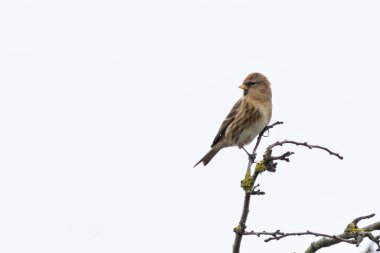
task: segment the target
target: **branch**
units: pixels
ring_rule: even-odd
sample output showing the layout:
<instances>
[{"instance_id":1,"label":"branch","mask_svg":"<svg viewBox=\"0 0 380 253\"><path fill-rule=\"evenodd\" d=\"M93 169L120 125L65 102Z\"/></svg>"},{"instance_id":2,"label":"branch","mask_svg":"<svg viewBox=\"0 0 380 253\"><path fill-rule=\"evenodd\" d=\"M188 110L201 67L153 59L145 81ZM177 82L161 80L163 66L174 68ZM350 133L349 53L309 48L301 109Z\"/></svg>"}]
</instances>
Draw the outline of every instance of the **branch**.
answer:
<instances>
[{"instance_id":1,"label":"branch","mask_svg":"<svg viewBox=\"0 0 380 253\"><path fill-rule=\"evenodd\" d=\"M355 219L350 223L348 225L343 234L335 235L330 235L322 233L312 232L308 230L304 232L285 233L278 230L274 232L256 232L252 231L248 232L244 232L243 235L254 235L259 237L263 235L269 237L263 241L268 242L274 240L278 240L282 239L286 237L293 236L312 235L318 237L324 237L317 241L311 243L311 244L305 252L306 253L313 253L322 248L327 247L343 242L359 246L363 239L367 238L374 242L378 247L377 251L380 251L380 235L374 236L371 232L376 230L380 230L380 222L377 222L362 228L357 228L357 224L360 220L371 218L375 216L375 214L370 214L372 215L362 216Z\"/></svg>"},{"instance_id":2,"label":"branch","mask_svg":"<svg viewBox=\"0 0 380 253\"><path fill-rule=\"evenodd\" d=\"M259 163L263 163L261 165L260 172L267 171L271 172L275 172L276 170L277 163L273 162L273 161L277 160L289 162L290 161L289 157L295 153L293 152L288 151L283 154L279 156L273 156L272 153L274 148L278 146L282 146L285 144L293 144L299 146L304 146L310 149L321 149L326 151L331 155L333 155L339 158L339 159L343 159L343 157L337 153L333 152L327 148L317 145L311 145L306 142L301 142L286 140L282 140L284 141L278 141L268 146L263 156L263 160Z\"/></svg>"},{"instance_id":3,"label":"branch","mask_svg":"<svg viewBox=\"0 0 380 253\"><path fill-rule=\"evenodd\" d=\"M289 152L289 151L279 156L270 156L268 159L272 161L277 160L282 160L288 162L290 162L289 157L289 156L294 154L294 152Z\"/></svg>"},{"instance_id":4,"label":"branch","mask_svg":"<svg viewBox=\"0 0 380 253\"><path fill-rule=\"evenodd\" d=\"M245 232L247 217L248 219L249 207L251 195L263 195L264 193L259 190L254 190L258 187L254 187L255 182L259 172L255 170L255 171L251 177L251 167L254 162L254 159L249 159L249 160L245 177L241 182L241 187L245 190L245 194L243 208L240 220L238 226L234 228L235 236L233 247L233 253L240 253L240 247L243 234ZM257 149L261 141L261 139L265 132L277 125L283 124L283 122L278 121L274 123L265 127L263 131L258 135L256 143L251 155L254 157Z\"/></svg>"},{"instance_id":5,"label":"branch","mask_svg":"<svg viewBox=\"0 0 380 253\"><path fill-rule=\"evenodd\" d=\"M294 144L298 146L304 146L309 148L310 149L316 148L317 149L321 149L326 151L331 155L333 155L337 157L342 160L343 158L342 156L337 153L333 152L330 150L328 148L317 145L311 145L306 142L300 142L285 140L283 141L278 141L274 143L269 146L268 145L268 149L272 150L273 148L277 146L281 146L284 144Z\"/></svg>"},{"instance_id":6,"label":"branch","mask_svg":"<svg viewBox=\"0 0 380 253\"><path fill-rule=\"evenodd\" d=\"M261 161L256 164L255 169L251 176L251 169L252 165L255 161L256 152L258 147L265 132L277 125L283 124L283 122L278 121L270 125L269 125L258 135L256 143L252 152L252 154L248 154L249 160L246 172L245 177L241 182L241 186L245 192L244 203L242 212L240 220L238 226L234 228L235 236L233 247L233 253L240 253L240 248L241 242L243 235L247 235L246 228L246 223L248 216L249 211L250 199L252 195L261 195L266 194L260 190L256 190L257 186L254 187L256 180L259 174L265 171L275 172L276 170L277 163L273 162L277 160L289 162L289 157L295 153L288 151L279 156L272 156L272 152L273 148L277 146L281 146L285 144L293 144L298 145L305 146L311 149L315 148L320 149L327 151L330 155L334 155L343 160L343 157L338 154L333 152L325 147L314 145L310 145L306 142L300 143L302 142L290 141L286 140L282 141L278 141L268 146L265 152ZM277 234L275 239L279 239L296 234L292 234L282 235ZM281 234L283 232L277 231ZM307 233L314 233L309 231ZM301 235L299 232L297 235ZM341 239L346 239L344 238L338 238ZM334 237L330 239L336 238Z\"/></svg>"},{"instance_id":7,"label":"branch","mask_svg":"<svg viewBox=\"0 0 380 253\"><path fill-rule=\"evenodd\" d=\"M282 232L278 230L274 232L265 232L267 231L260 232L256 232L252 231L248 232L245 232L244 235L255 235L259 237L263 235L271 236L263 241L268 242L274 240L278 240L291 236L311 235L313 235L317 237L325 237L333 239L336 239L342 242L346 242L348 243L355 244L356 242L352 240L345 239L334 235L330 235L314 232L308 230L305 232L300 232L286 233Z\"/></svg>"},{"instance_id":8,"label":"branch","mask_svg":"<svg viewBox=\"0 0 380 253\"><path fill-rule=\"evenodd\" d=\"M283 122L281 121L276 121L276 122L272 124L265 127L262 131L257 138L257 140L254 148L252 152L252 155L255 154L258 147L261 141L261 139L265 132L277 125L283 124Z\"/></svg>"},{"instance_id":9,"label":"branch","mask_svg":"<svg viewBox=\"0 0 380 253\"><path fill-rule=\"evenodd\" d=\"M265 195L265 192L261 191L260 189L256 190L260 185L261 184L256 184L258 185L254 186L250 192L251 195Z\"/></svg>"},{"instance_id":10,"label":"branch","mask_svg":"<svg viewBox=\"0 0 380 253\"><path fill-rule=\"evenodd\" d=\"M352 221L352 222L355 226L359 223L358 222L364 219L368 219L373 217L376 215L374 214L370 214L372 215L362 216L357 218Z\"/></svg>"},{"instance_id":11,"label":"branch","mask_svg":"<svg viewBox=\"0 0 380 253\"><path fill-rule=\"evenodd\" d=\"M380 236L374 236L371 232L376 230L380 230L380 222L377 222L362 228L358 228L357 224L359 221L373 217L376 214L371 214L371 215L359 217L355 219L350 223L346 226L345 232L337 236L341 238L348 239L354 238L352 239L354 245L359 246L363 239L367 238L374 242L378 247L377 251L380 251ZM340 243L341 241L331 238L323 238L319 240L311 243L307 250L306 248L305 253L313 253L322 248L331 246Z\"/></svg>"}]
</instances>

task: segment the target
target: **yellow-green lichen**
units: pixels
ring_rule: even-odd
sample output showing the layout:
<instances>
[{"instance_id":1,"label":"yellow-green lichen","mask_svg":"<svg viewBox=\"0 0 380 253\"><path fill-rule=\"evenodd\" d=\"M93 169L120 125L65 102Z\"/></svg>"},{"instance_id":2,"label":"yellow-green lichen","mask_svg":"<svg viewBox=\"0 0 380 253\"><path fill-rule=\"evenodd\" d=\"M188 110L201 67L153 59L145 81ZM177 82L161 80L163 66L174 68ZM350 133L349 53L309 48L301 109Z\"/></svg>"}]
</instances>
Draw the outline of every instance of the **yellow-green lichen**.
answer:
<instances>
[{"instance_id":1,"label":"yellow-green lichen","mask_svg":"<svg viewBox=\"0 0 380 253\"><path fill-rule=\"evenodd\" d=\"M350 225L349 223L345 230L345 233L347 233L351 234L356 233L358 232L358 228L354 223L350 223Z\"/></svg>"},{"instance_id":2,"label":"yellow-green lichen","mask_svg":"<svg viewBox=\"0 0 380 253\"><path fill-rule=\"evenodd\" d=\"M252 178L250 170L248 170L245 175L245 177L242 181L241 179L241 186L244 190L244 191L248 193L252 188L252 184L253 184Z\"/></svg>"},{"instance_id":3,"label":"yellow-green lichen","mask_svg":"<svg viewBox=\"0 0 380 253\"><path fill-rule=\"evenodd\" d=\"M366 230L358 227L353 223L351 223L346 227L345 232L345 233L352 234L365 233L370 232Z\"/></svg>"},{"instance_id":4,"label":"yellow-green lichen","mask_svg":"<svg viewBox=\"0 0 380 253\"><path fill-rule=\"evenodd\" d=\"M263 172L263 171L267 170L267 168L265 164L265 162L266 161L262 160L256 164L255 171L261 173L259 172Z\"/></svg>"},{"instance_id":5,"label":"yellow-green lichen","mask_svg":"<svg viewBox=\"0 0 380 253\"><path fill-rule=\"evenodd\" d=\"M238 226L233 229L233 230L235 233L239 233L243 231L242 230L240 226Z\"/></svg>"}]
</instances>

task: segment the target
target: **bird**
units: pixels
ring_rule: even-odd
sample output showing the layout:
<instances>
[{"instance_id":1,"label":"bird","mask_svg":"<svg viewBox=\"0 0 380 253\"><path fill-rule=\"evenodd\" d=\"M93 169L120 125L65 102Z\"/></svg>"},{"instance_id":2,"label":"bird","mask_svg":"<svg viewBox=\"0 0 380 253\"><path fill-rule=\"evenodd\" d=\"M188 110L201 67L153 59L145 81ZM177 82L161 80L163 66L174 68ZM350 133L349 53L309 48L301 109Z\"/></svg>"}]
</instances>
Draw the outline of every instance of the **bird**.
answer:
<instances>
[{"instance_id":1,"label":"bird","mask_svg":"<svg viewBox=\"0 0 380 253\"><path fill-rule=\"evenodd\" d=\"M234 105L221 125L211 145L211 150L193 166L195 167L202 162L205 167L221 149L228 147L236 146L240 149L243 149L250 157L250 154L245 150L244 146L250 144L264 129L270 122L272 115L272 96L271 85L267 77L260 73L254 72L255 73L250 73L239 87L243 90L243 95Z\"/></svg>"}]
</instances>

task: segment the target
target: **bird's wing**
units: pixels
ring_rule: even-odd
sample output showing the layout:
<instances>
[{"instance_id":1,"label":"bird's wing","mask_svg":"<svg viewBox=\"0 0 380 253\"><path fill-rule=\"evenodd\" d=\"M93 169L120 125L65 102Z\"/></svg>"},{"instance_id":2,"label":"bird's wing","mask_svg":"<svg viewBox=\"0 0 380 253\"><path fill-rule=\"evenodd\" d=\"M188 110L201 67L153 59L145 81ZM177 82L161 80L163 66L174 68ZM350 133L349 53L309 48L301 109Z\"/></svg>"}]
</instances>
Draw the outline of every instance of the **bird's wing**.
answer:
<instances>
[{"instance_id":1,"label":"bird's wing","mask_svg":"<svg viewBox=\"0 0 380 253\"><path fill-rule=\"evenodd\" d=\"M221 125L215 138L214 139L212 144L211 147L213 147L222 139L225 132L230 123L234 120L238 111L240 104L241 106L242 99L239 99L232 108L226 118Z\"/></svg>"}]
</instances>

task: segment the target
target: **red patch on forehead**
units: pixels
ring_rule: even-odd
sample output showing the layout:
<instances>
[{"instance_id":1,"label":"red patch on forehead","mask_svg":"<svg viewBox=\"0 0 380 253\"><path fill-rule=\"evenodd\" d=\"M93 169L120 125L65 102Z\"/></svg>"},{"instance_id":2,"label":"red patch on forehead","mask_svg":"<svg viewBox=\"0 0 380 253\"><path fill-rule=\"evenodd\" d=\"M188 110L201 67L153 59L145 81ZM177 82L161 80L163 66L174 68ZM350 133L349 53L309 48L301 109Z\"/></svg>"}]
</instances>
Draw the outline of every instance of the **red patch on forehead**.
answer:
<instances>
[{"instance_id":1,"label":"red patch on forehead","mask_svg":"<svg viewBox=\"0 0 380 253\"><path fill-rule=\"evenodd\" d=\"M251 80L255 78L258 78L259 76L259 74L257 73L252 73L248 75L245 79L246 80Z\"/></svg>"}]
</instances>

